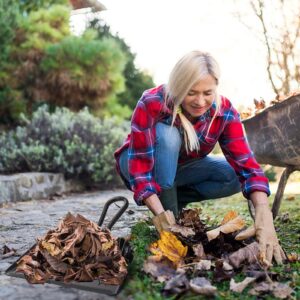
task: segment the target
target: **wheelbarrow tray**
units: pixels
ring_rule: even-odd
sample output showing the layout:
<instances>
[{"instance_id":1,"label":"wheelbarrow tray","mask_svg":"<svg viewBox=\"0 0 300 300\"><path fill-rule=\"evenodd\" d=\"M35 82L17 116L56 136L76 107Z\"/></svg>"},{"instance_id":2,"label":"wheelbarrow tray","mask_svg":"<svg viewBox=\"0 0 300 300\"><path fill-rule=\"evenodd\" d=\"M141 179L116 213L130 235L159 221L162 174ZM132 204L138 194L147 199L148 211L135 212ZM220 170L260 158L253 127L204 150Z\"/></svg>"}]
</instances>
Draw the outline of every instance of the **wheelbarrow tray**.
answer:
<instances>
[{"instance_id":1,"label":"wheelbarrow tray","mask_svg":"<svg viewBox=\"0 0 300 300\"><path fill-rule=\"evenodd\" d=\"M92 292L101 293L111 296L117 295L121 288L126 278L125 276L121 283L117 285L105 284L100 282L97 279L93 281L89 282L80 282L76 281L66 282L50 279L49 279L44 283L56 284L68 288L74 288L88 291ZM128 200L123 197L116 197L107 201L106 205L104 207L103 212L99 220L98 225L101 226L104 220L109 204L122 200L122 201L126 200L123 206L118 212L110 223L105 227L111 229L114 224L128 207ZM19 278L26 279L25 275L21 272L16 272L17 266L17 262L31 251L38 244L35 244L28 250L9 267L5 272L6 275ZM122 254L128 262L131 258L127 257L128 252L128 245L122 245Z\"/></svg>"},{"instance_id":2,"label":"wheelbarrow tray","mask_svg":"<svg viewBox=\"0 0 300 300\"><path fill-rule=\"evenodd\" d=\"M245 129L247 138L256 158L259 163L282 167L293 166L300 166L300 113L300 94L289 98L277 104L264 109L263 111L252 117L242 121Z\"/></svg>"}]
</instances>

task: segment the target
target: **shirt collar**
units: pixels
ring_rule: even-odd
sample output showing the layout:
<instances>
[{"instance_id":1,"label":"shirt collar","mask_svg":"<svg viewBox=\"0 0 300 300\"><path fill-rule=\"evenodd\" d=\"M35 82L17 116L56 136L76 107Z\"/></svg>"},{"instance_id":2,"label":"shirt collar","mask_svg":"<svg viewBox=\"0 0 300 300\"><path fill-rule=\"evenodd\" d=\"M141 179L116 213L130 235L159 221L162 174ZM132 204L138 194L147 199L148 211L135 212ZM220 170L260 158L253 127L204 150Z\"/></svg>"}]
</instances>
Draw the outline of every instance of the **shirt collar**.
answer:
<instances>
[{"instance_id":1,"label":"shirt collar","mask_svg":"<svg viewBox=\"0 0 300 300\"><path fill-rule=\"evenodd\" d=\"M210 120L212 119L216 111L216 101L214 100L211 106L203 115L199 116L197 120L201 121L205 121ZM224 115L224 111L221 105L216 115L217 116L222 116Z\"/></svg>"}]
</instances>

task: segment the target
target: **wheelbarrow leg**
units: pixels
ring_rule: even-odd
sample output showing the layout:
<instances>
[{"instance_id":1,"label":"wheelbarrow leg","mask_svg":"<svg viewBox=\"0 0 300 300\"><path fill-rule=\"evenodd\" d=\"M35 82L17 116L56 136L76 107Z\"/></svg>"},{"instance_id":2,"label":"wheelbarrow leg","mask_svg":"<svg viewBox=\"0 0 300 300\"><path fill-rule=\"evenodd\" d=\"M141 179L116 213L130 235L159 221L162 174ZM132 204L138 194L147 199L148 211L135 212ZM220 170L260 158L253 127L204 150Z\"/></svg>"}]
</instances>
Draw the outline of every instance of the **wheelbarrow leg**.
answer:
<instances>
[{"instance_id":1,"label":"wheelbarrow leg","mask_svg":"<svg viewBox=\"0 0 300 300\"><path fill-rule=\"evenodd\" d=\"M274 219L277 217L280 207L284 192L287 181L291 173L293 173L296 169L296 167L292 166L288 167L283 171L283 172L280 179L279 184L277 189L272 207L273 219Z\"/></svg>"}]
</instances>

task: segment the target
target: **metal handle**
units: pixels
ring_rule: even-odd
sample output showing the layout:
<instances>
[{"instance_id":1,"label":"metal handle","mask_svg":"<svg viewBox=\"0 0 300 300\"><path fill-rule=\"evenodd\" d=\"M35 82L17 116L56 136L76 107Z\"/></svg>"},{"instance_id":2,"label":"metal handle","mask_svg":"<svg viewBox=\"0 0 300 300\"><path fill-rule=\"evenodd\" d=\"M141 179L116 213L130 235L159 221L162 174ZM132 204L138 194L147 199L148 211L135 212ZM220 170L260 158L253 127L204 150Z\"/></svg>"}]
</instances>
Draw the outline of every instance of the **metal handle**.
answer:
<instances>
[{"instance_id":1,"label":"metal handle","mask_svg":"<svg viewBox=\"0 0 300 300\"><path fill-rule=\"evenodd\" d=\"M98 224L100 226L102 225L106 215L108 209L111 204L120 201L124 203L123 205L118 211L106 227L107 228L110 230L112 229L113 225L117 222L120 217L125 211L128 207L129 206L129 202L128 199L122 196L118 196L108 200L105 204L101 215L99 219Z\"/></svg>"}]
</instances>

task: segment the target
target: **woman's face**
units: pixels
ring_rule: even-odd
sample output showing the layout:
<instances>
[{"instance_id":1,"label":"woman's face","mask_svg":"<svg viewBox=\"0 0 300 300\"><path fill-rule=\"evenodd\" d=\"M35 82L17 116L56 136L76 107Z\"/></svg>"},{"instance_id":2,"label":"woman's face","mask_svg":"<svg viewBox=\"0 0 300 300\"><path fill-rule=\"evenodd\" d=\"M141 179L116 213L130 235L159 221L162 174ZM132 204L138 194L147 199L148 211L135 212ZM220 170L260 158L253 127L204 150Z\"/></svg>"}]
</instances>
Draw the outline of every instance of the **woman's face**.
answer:
<instances>
[{"instance_id":1,"label":"woman's face","mask_svg":"<svg viewBox=\"0 0 300 300\"><path fill-rule=\"evenodd\" d=\"M205 113L209 109L212 104L215 97L217 85L215 78L210 75L208 75L202 79L195 84L190 90L187 95L184 99L181 105L184 111L188 113L192 117L198 117Z\"/></svg>"}]
</instances>

